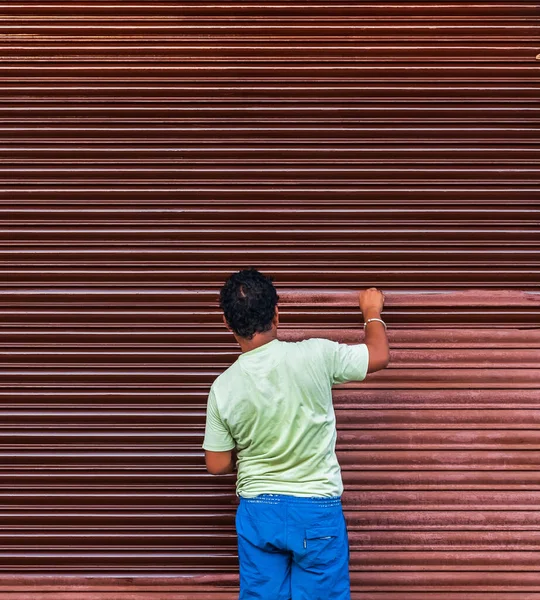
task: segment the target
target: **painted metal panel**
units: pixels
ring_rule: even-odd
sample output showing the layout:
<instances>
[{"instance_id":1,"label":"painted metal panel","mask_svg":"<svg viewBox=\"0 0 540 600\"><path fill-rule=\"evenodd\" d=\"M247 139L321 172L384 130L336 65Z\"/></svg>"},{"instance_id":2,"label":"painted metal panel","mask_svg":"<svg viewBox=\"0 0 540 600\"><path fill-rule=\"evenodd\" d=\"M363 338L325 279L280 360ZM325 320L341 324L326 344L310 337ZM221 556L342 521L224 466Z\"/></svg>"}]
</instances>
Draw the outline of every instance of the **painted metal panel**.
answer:
<instances>
[{"instance_id":1,"label":"painted metal panel","mask_svg":"<svg viewBox=\"0 0 540 600\"><path fill-rule=\"evenodd\" d=\"M390 369L334 389L351 549L351 572L354 600L540 600L540 392L539 61L540 9L537 2L387 2L316 1L230 2L66 1L2 2L0 24L0 599L115 600L231 600L237 597L237 563L233 520L236 503L233 478L206 475L201 450L206 394L213 379L237 358L238 348L221 323L216 291L229 272L250 264L274 275L281 299L281 339L294 341L317 335L349 343L363 339L354 289L375 285L385 290L392 357Z\"/></svg>"}]
</instances>

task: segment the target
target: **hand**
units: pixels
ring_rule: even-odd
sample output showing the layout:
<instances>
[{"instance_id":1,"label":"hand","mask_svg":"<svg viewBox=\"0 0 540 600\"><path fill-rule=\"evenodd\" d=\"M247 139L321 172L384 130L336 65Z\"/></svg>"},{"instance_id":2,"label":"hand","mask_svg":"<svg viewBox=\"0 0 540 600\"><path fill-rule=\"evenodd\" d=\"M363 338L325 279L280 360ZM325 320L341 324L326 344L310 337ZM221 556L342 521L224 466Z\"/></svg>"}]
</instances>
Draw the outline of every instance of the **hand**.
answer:
<instances>
[{"instance_id":1,"label":"hand","mask_svg":"<svg viewBox=\"0 0 540 600\"><path fill-rule=\"evenodd\" d=\"M359 294L359 305L363 315L366 319L368 314L374 314L379 315L383 308L385 298L382 292L376 288L372 287L362 291Z\"/></svg>"}]
</instances>

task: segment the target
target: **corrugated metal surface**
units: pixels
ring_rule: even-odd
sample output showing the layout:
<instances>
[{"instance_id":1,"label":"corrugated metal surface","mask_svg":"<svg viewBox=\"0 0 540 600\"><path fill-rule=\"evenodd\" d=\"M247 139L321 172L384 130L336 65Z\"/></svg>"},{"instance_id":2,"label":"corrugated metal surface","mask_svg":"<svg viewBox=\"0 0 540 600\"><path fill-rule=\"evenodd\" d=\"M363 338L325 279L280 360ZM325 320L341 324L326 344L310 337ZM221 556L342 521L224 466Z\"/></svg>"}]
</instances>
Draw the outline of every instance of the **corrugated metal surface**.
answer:
<instances>
[{"instance_id":1,"label":"corrugated metal surface","mask_svg":"<svg viewBox=\"0 0 540 600\"><path fill-rule=\"evenodd\" d=\"M136 2L3 2L0 11L0 261L0 457L0 599L232 600L237 590L233 480L205 474L201 449L206 395L211 381L237 357L238 347L222 326L216 301L218 287L230 271L252 264L274 275L282 297L283 340L318 335L351 342L362 338L353 289L375 284L385 290L393 362L388 370L334 390L352 553L351 572L355 600L540 600L540 404L539 185L540 7L537 2Z\"/></svg>"}]
</instances>

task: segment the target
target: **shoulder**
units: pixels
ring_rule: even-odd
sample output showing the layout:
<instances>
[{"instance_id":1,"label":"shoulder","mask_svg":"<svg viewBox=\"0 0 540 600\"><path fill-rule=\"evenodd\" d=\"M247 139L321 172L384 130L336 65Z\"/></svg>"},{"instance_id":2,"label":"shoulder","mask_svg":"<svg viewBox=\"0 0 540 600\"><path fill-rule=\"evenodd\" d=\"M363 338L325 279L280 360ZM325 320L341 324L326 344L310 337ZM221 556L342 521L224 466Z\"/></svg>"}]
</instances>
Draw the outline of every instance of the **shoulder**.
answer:
<instances>
[{"instance_id":1,"label":"shoulder","mask_svg":"<svg viewBox=\"0 0 540 600\"><path fill-rule=\"evenodd\" d=\"M218 396L224 396L235 384L241 376L241 373L238 361L237 360L215 378L210 388L211 392Z\"/></svg>"},{"instance_id":2,"label":"shoulder","mask_svg":"<svg viewBox=\"0 0 540 600\"><path fill-rule=\"evenodd\" d=\"M331 340L324 338L319 338L315 337L313 338L309 338L300 342L299 343L304 351L313 353L322 354L332 350L337 343Z\"/></svg>"},{"instance_id":3,"label":"shoulder","mask_svg":"<svg viewBox=\"0 0 540 600\"><path fill-rule=\"evenodd\" d=\"M329 359L335 351L336 342L323 338L313 337L315 338L310 338L297 342L291 343L297 353L312 361L316 361L318 360L325 361Z\"/></svg>"}]
</instances>

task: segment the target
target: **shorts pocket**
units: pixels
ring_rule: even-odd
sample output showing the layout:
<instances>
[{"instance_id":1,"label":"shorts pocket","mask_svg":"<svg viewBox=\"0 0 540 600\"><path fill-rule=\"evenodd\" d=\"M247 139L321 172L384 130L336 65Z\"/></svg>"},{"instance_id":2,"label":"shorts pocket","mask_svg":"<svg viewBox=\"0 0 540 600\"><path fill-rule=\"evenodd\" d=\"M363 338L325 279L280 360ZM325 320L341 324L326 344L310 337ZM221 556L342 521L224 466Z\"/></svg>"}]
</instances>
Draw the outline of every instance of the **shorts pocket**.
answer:
<instances>
[{"instance_id":1,"label":"shorts pocket","mask_svg":"<svg viewBox=\"0 0 540 600\"><path fill-rule=\"evenodd\" d=\"M327 526L313 527L305 530L304 541L303 545L305 554L303 562L305 566L322 567L336 560L339 551L341 547L341 531L338 525L331 527Z\"/></svg>"}]
</instances>

